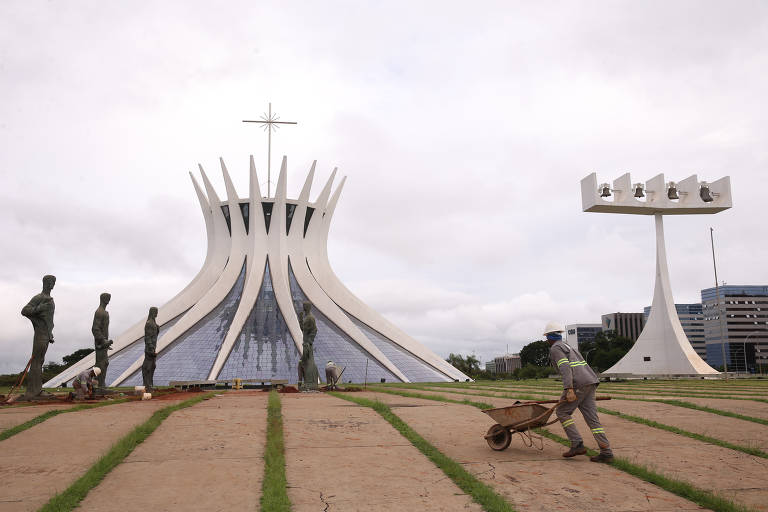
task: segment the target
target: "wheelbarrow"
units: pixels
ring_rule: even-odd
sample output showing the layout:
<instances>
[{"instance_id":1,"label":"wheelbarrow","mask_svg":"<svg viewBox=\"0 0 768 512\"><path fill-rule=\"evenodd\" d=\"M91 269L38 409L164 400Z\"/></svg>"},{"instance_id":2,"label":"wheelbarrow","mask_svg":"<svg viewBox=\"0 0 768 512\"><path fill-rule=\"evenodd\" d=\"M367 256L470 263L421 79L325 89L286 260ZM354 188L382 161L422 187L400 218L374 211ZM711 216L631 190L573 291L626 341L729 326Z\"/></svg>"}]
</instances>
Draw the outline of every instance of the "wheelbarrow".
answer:
<instances>
[{"instance_id":1,"label":"wheelbarrow","mask_svg":"<svg viewBox=\"0 0 768 512\"><path fill-rule=\"evenodd\" d=\"M526 446L530 447L534 445L534 439L538 439L542 442L539 449L543 449L543 441L540 436L533 436L530 429L547 426L559 420L555 419L549 422L549 419L558 406L567 400L554 400L515 402L512 406L482 410L497 423L490 427L484 438L492 449L498 451L504 450L510 445L513 433L520 433ZM610 400L610 397L597 397L596 400ZM549 408L542 404L555 404Z\"/></svg>"}]
</instances>

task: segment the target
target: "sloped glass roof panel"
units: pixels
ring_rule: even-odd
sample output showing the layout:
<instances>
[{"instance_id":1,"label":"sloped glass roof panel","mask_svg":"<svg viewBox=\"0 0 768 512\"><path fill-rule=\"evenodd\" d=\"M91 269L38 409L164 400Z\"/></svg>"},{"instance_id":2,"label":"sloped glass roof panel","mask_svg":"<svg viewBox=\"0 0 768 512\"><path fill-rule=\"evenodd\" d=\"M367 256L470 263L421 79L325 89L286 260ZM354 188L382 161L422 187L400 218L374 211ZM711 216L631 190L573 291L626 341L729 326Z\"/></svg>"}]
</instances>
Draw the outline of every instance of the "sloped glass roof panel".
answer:
<instances>
[{"instance_id":1,"label":"sloped glass roof panel","mask_svg":"<svg viewBox=\"0 0 768 512\"><path fill-rule=\"evenodd\" d=\"M454 381L452 379L415 356L383 335L347 313L348 317L389 360L412 382L433 382Z\"/></svg>"},{"instance_id":2,"label":"sloped glass roof panel","mask_svg":"<svg viewBox=\"0 0 768 512\"><path fill-rule=\"evenodd\" d=\"M236 282L224 300L203 318L158 354L153 383L157 386L167 385L171 381L206 380L236 312L245 282L246 264L243 264L240 274ZM141 370L138 370L120 385L133 386L142 384Z\"/></svg>"},{"instance_id":3,"label":"sloped glass roof panel","mask_svg":"<svg viewBox=\"0 0 768 512\"><path fill-rule=\"evenodd\" d=\"M334 362L341 368L345 368L341 380L347 382L361 383L366 382L379 382L383 378L388 382L401 382L398 378L361 347L331 321L318 309L318 308L312 307L312 313L316 320L317 332L313 345L315 361L322 381L325 381L325 364L330 360ZM289 276L291 292L295 310L297 315L302 311L303 303L308 300L300 287L289 264Z\"/></svg>"},{"instance_id":4,"label":"sloped glass roof panel","mask_svg":"<svg viewBox=\"0 0 768 512\"><path fill-rule=\"evenodd\" d=\"M217 379L230 379L235 378L263 380L267 381L273 379L288 380L290 384L296 384L298 379L297 367L300 356L275 298L268 262L256 302L233 347Z\"/></svg>"}]
</instances>

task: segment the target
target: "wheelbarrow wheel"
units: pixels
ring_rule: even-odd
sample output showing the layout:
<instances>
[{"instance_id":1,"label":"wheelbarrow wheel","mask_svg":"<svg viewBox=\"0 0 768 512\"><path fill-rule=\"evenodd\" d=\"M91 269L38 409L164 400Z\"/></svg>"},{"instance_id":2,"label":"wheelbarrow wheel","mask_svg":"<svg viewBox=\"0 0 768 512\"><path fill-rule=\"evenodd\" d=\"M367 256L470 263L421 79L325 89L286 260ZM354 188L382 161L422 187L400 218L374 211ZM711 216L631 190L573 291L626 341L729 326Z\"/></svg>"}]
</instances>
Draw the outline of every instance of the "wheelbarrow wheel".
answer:
<instances>
[{"instance_id":1,"label":"wheelbarrow wheel","mask_svg":"<svg viewBox=\"0 0 768 512\"><path fill-rule=\"evenodd\" d=\"M510 431L499 424L492 425L485 436L490 448L497 451L505 450L511 444L512 435Z\"/></svg>"}]
</instances>

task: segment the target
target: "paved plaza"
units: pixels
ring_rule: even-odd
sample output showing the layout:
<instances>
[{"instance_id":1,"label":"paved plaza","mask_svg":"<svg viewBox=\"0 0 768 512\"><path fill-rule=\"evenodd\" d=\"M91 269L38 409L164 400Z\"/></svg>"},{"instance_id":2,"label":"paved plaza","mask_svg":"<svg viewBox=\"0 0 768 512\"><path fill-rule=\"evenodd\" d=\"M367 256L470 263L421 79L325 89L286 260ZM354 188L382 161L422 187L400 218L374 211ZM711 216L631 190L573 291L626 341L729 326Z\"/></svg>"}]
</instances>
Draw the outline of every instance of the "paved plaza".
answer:
<instances>
[{"instance_id":1,"label":"paved plaza","mask_svg":"<svg viewBox=\"0 0 768 512\"><path fill-rule=\"evenodd\" d=\"M513 397L546 399L558 395L557 383L549 381L511 381L445 384L389 385L342 396L382 402L413 431L504 499L515 510L665 511L702 509L698 504L614 466L591 463L587 457L562 458L563 445L544 437L540 447L527 447L518 435L506 451L492 451L482 437L494 421L464 399L500 407L513 404ZM627 416L600 415L617 457L715 494L747 509L768 510L768 435L767 383L756 381L656 381L602 384L598 394L614 397L599 406ZM294 511L419 510L485 510L375 409L325 393L280 393L288 498ZM86 494L78 510L258 510L261 497L269 394L260 390L228 391L172 413ZM179 393L178 398L122 403L60 414L0 441L0 512L38 510L56 494L66 490L119 440L157 411L191 396ZM67 406L38 405L0 408L0 428L6 430L53 409ZM687 432L758 450L755 455L625 418L630 416L656 422ZM574 414L583 436L589 432L579 413ZM562 428L556 423L546 429L562 437ZM585 435L587 447L595 448L594 440ZM692 404L712 410L693 409L679 403Z\"/></svg>"}]
</instances>

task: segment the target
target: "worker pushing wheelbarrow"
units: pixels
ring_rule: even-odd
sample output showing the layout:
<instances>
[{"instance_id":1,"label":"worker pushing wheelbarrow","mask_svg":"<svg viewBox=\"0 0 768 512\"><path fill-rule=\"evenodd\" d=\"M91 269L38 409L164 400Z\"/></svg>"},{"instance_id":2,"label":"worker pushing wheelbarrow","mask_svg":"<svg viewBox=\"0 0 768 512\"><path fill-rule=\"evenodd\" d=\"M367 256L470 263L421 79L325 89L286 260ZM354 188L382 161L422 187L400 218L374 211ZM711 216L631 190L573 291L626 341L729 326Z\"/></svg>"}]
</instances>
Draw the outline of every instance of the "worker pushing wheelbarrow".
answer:
<instances>
[{"instance_id":1,"label":"worker pushing wheelbarrow","mask_svg":"<svg viewBox=\"0 0 768 512\"><path fill-rule=\"evenodd\" d=\"M564 330L558 323L550 322L546 327L544 333L550 346L550 359L563 378L563 392L559 400L517 402L511 406L482 411L498 422L491 427L484 437L493 450L504 450L509 446L513 432L518 432L526 439L529 447L533 444L534 437L531 433L531 429L549 425L559 420L571 444L570 449L563 454L564 458L587 454L587 450L571 415L577 408L580 410L600 449L600 454L589 459L593 462L610 463L614 458L604 429L600 423L597 411L596 400L605 400L611 397L596 398L596 390L600 381L577 349L564 342L561 334ZM554 412L558 416L556 420L548 421ZM543 404L554 403L551 408L546 408ZM539 437L543 450L543 440Z\"/></svg>"},{"instance_id":2,"label":"worker pushing wheelbarrow","mask_svg":"<svg viewBox=\"0 0 768 512\"><path fill-rule=\"evenodd\" d=\"M547 426L559 421L557 418L550 422L550 418L558 406L566 402L566 400L545 400L541 401L534 401L516 402L512 406L482 410L497 423L491 426L484 437L491 448L498 451L504 450L510 445L513 434L517 432L524 436L527 445L532 446L534 437L529 430ZM609 400L611 397L597 397L596 400ZM548 408L543 404L556 404Z\"/></svg>"}]
</instances>

